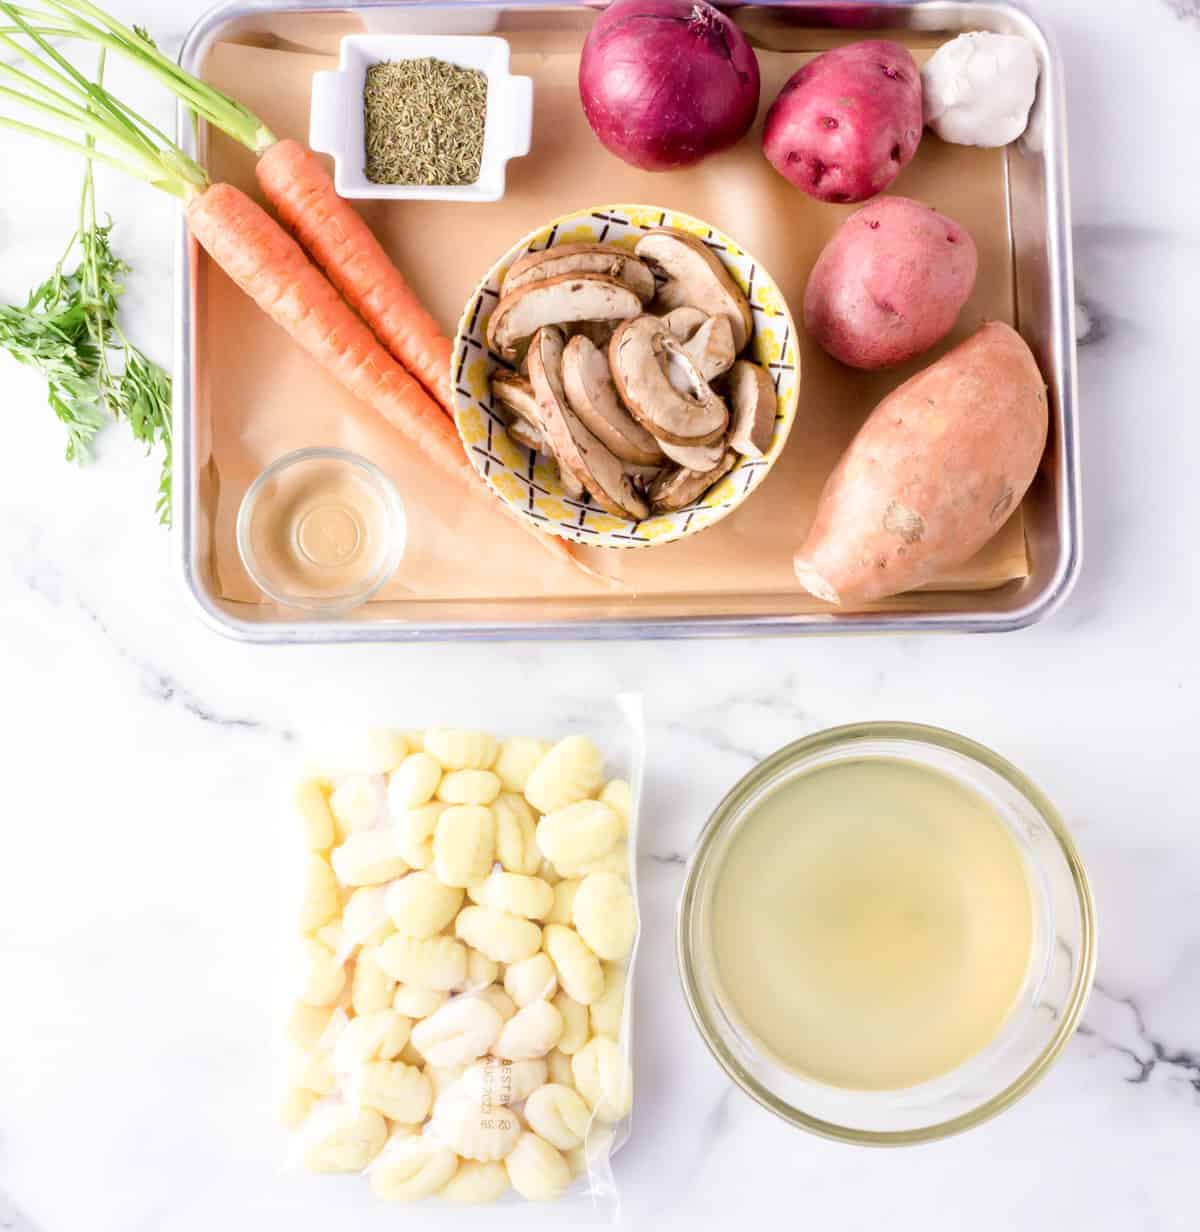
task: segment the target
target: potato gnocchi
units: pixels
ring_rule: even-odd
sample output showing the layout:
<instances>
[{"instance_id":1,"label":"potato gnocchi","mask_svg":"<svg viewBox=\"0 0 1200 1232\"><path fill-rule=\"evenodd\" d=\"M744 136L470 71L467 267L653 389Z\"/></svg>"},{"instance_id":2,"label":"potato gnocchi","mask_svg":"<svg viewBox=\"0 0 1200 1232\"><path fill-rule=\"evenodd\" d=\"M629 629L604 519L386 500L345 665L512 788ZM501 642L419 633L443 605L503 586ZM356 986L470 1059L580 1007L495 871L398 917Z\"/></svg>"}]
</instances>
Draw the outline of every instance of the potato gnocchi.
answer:
<instances>
[{"instance_id":1,"label":"potato gnocchi","mask_svg":"<svg viewBox=\"0 0 1200 1232\"><path fill-rule=\"evenodd\" d=\"M559 1150L567 1151L582 1145L591 1119L591 1111L580 1095L570 1087L549 1083L536 1089L527 1100L524 1113L526 1121L532 1130Z\"/></svg>"},{"instance_id":2,"label":"potato gnocchi","mask_svg":"<svg viewBox=\"0 0 1200 1232\"><path fill-rule=\"evenodd\" d=\"M562 925L548 925L544 931L545 949L556 969L559 984L570 997L584 1005L589 1005L602 995L604 988L603 970L596 955L572 928Z\"/></svg>"},{"instance_id":3,"label":"potato gnocchi","mask_svg":"<svg viewBox=\"0 0 1200 1232\"><path fill-rule=\"evenodd\" d=\"M497 1042L505 1023L499 1012L480 998L465 996L450 1000L432 1015L416 1025L411 1033L414 1045L430 1065L441 1068L463 1066L482 1056Z\"/></svg>"},{"instance_id":4,"label":"potato gnocchi","mask_svg":"<svg viewBox=\"0 0 1200 1232\"><path fill-rule=\"evenodd\" d=\"M487 770L495 763L499 750L499 743L495 737L484 731L463 729L436 728L426 731L424 739L424 750L433 756L445 770L452 771L471 769Z\"/></svg>"},{"instance_id":5,"label":"potato gnocchi","mask_svg":"<svg viewBox=\"0 0 1200 1232\"><path fill-rule=\"evenodd\" d=\"M390 1201L413 1201L429 1197L443 1189L459 1169L458 1158L454 1151L426 1136L413 1134L392 1138L374 1162L369 1172L371 1187L377 1196Z\"/></svg>"},{"instance_id":6,"label":"potato gnocchi","mask_svg":"<svg viewBox=\"0 0 1200 1232\"><path fill-rule=\"evenodd\" d=\"M383 970L395 980L436 990L447 991L456 989L464 983L467 970L467 951L465 946L451 938L442 936L420 939L395 934L382 943L378 950L378 961Z\"/></svg>"},{"instance_id":7,"label":"potato gnocchi","mask_svg":"<svg viewBox=\"0 0 1200 1232\"><path fill-rule=\"evenodd\" d=\"M422 939L434 936L452 922L462 905L464 896L462 888L444 885L436 876L424 871L418 871L394 881L387 889L383 907L398 932L410 937Z\"/></svg>"},{"instance_id":8,"label":"potato gnocchi","mask_svg":"<svg viewBox=\"0 0 1200 1232\"><path fill-rule=\"evenodd\" d=\"M460 1163L451 1179L437 1192L443 1200L458 1204L480 1204L495 1201L510 1187L507 1172L501 1163L493 1161L486 1162L465 1160Z\"/></svg>"},{"instance_id":9,"label":"potato gnocchi","mask_svg":"<svg viewBox=\"0 0 1200 1232\"><path fill-rule=\"evenodd\" d=\"M442 778L437 790L437 799L449 804L464 804L489 805L500 795L501 780L492 771L465 769L448 773Z\"/></svg>"},{"instance_id":10,"label":"potato gnocchi","mask_svg":"<svg viewBox=\"0 0 1200 1232\"><path fill-rule=\"evenodd\" d=\"M343 885L355 887L370 886L389 882L407 872L408 866L400 853L397 837L391 829L379 829L354 833L331 852L331 863L334 874Z\"/></svg>"},{"instance_id":11,"label":"potato gnocchi","mask_svg":"<svg viewBox=\"0 0 1200 1232\"><path fill-rule=\"evenodd\" d=\"M353 833L374 829L380 824L386 805L386 787L383 779L379 776L360 774L347 777L330 794L329 807L335 822L335 837L342 842Z\"/></svg>"},{"instance_id":12,"label":"potato gnocchi","mask_svg":"<svg viewBox=\"0 0 1200 1232\"><path fill-rule=\"evenodd\" d=\"M536 832L537 843L544 856L563 873L579 869L608 855L622 836L622 821L614 809L599 800L583 800L566 806L545 816L539 821Z\"/></svg>"},{"instance_id":13,"label":"potato gnocchi","mask_svg":"<svg viewBox=\"0 0 1200 1232\"><path fill-rule=\"evenodd\" d=\"M538 873L543 860L536 842L536 823L533 811L523 797L505 792L492 803L492 810L496 825L496 858L504 870L515 874L533 875Z\"/></svg>"},{"instance_id":14,"label":"potato gnocchi","mask_svg":"<svg viewBox=\"0 0 1200 1232\"><path fill-rule=\"evenodd\" d=\"M472 905L464 908L459 912L455 922L455 932L458 937L497 963L513 963L537 953L542 943L542 931L536 923L500 910Z\"/></svg>"},{"instance_id":15,"label":"potato gnocchi","mask_svg":"<svg viewBox=\"0 0 1200 1232\"><path fill-rule=\"evenodd\" d=\"M533 771L551 749L551 745L547 742L529 737L514 737L502 742L494 769L507 792L523 794Z\"/></svg>"},{"instance_id":16,"label":"potato gnocchi","mask_svg":"<svg viewBox=\"0 0 1200 1232\"><path fill-rule=\"evenodd\" d=\"M572 916L577 932L600 959L615 961L623 960L631 950L637 927L636 910L628 884L623 877L607 872L589 874L582 881L572 902Z\"/></svg>"},{"instance_id":17,"label":"potato gnocchi","mask_svg":"<svg viewBox=\"0 0 1200 1232\"><path fill-rule=\"evenodd\" d=\"M285 1023L290 1052L279 1116L295 1134L296 1158L310 1172L364 1172L378 1198L394 1202L488 1203L513 1191L524 1200L551 1201L609 1157L632 1101L632 1078L622 1033L628 967L639 925L629 868L636 807L628 781L604 778L602 753L590 738L571 735L554 743L523 736L500 740L484 730L447 728L370 731L333 773L325 765L294 788L302 864L298 923L296 1000Z\"/></svg>"},{"instance_id":18,"label":"potato gnocchi","mask_svg":"<svg viewBox=\"0 0 1200 1232\"><path fill-rule=\"evenodd\" d=\"M555 744L533 768L527 779L524 794L529 803L542 814L549 813L596 795L602 788L603 756L593 741L583 736L569 736Z\"/></svg>"},{"instance_id":19,"label":"potato gnocchi","mask_svg":"<svg viewBox=\"0 0 1200 1232\"><path fill-rule=\"evenodd\" d=\"M438 818L433 838L434 869L439 880L448 886L467 887L474 885L486 878L491 869L495 853L495 820L489 808L479 805L451 805Z\"/></svg>"},{"instance_id":20,"label":"potato gnocchi","mask_svg":"<svg viewBox=\"0 0 1200 1232\"><path fill-rule=\"evenodd\" d=\"M341 918L343 942L353 948L380 941L392 930L385 908L386 886L363 886L352 891L344 905Z\"/></svg>"},{"instance_id":21,"label":"potato gnocchi","mask_svg":"<svg viewBox=\"0 0 1200 1232\"><path fill-rule=\"evenodd\" d=\"M516 1005L523 1008L536 1000L552 1000L557 992L557 977L552 961L543 953L538 953L507 966L504 976L504 989Z\"/></svg>"},{"instance_id":22,"label":"potato gnocchi","mask_svg":"<svg viewBox=\"0 0 1200 1232\"><path fill-rule=\"evenodd\" d=\"M571 1176L566 1160L549 1142L532 1132L524 1132L505 1159L505 1167L512 1187L530 1201L546 1201L559 1197L570 1184Z\"/></svg>"},{"instance_id":23,"label":"potato gnocchi","mask_svg":"<svg viewBox=\"0 0 1200 1232\"><path fill-rule=\"evenodd\" d=\"M543 1057L559 1042L564 1028L561 1012L548 1001L536 1000L519 1010L503 1027L491 1048L496 1056L513 1061L538 1059Z\"/></svg>"},{"instance_id":24,"label":"potato gnocchi","mask_svg":"<svg viewBox=\"0 0 1200 1232\"><path fill-rule=\"evenodd\" d=\"M474 903L513 915L533 920L541 920L549 913L554 901L554 891L546 882L537 877L497 870L490 873L486 879L469 889L468 895Z\"/></svg>"}]
</instances>

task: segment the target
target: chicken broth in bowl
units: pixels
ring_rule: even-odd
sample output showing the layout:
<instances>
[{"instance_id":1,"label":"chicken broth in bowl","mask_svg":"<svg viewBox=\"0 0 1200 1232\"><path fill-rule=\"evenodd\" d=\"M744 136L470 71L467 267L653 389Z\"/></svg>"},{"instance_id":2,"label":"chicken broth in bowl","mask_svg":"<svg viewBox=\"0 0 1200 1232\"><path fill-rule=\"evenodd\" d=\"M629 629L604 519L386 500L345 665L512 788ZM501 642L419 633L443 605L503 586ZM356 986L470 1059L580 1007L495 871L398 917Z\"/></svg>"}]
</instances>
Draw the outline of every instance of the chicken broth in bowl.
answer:
<instances>
[{"instance_id":1,"label":"chicken broth in bowl","mask_svg":"<svg viewBox=\"0 0 1200 1232\"><path fill-rule=\"evenodd\" d=\"M1095 922L1088 882L1069 834L1049 800L1010 763L968 739L937 728L880 721L837 728L805 737L769 756L734 785L706 824L690 862L678 914L678 955L684 992L698 1030L717 1061L746 1093L792 1125L841 1141L874 1145L915 1143L955 1134L998 1113L1031 1088L1063 1049L1081 1016L1095 968Z\"/></svg>"},{"instance_id":2,"label":"chicken broth in bowl","mask_svg":"<svg viewBox=\"0 0 1200 1232\"><path fill-rule=\"evenodd\" d=\"M1034 930L1033 893L1023 857L1009 830L983 798L941 772L895 758L868 758L810 770L780 787L759 804L730 845L715 891L712 921L717 974L732 1015L779 1063L820 1083L860 1090L900 1089L930 1081L966 1062L995 1040L1021 993L1031 961Z\"/></svg>"}]
</instances>

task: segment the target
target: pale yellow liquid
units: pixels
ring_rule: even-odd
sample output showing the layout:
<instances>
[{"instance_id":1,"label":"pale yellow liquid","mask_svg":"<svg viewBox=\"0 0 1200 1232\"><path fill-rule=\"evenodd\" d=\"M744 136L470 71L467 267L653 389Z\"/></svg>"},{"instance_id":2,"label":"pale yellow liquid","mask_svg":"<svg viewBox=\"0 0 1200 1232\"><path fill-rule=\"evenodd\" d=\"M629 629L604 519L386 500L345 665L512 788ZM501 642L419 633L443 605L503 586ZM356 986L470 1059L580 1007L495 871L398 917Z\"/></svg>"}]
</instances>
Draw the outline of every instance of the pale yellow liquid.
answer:
<instances>
[{"instance_id":1,"label":"pale yellow liquid","mask_svg":"<svg viewBox=\"0 0 1200 1232\"><path fill-rule=\"evenodd\" d=\"M377 576L386 559L391 525L384 499L374 484L354 465L338 459L312 458L286 468L269 480L257 497L249 528L250 545L260 574L274 593L297 597L326 598L355 593Z\"/></svg>"},{"instance_id":2,"label":"pale yellow liquid","mask_svg":"<svg viewBox=\"0 0 1200 1232\"><path fill-rule=\"evenodd\" d=\"M804 773L763 800L732 839L714 894L712 929L719 984L735 1020L783 1066L824 1084L861 1091L913 1087L951 1071L994 1040L1016 1002L1030 965L1034 930L1034 902L1024 860L1010 831L983 798L948 776L907 761L879 757L835 764Z\"/></svg>"}]
</instances>

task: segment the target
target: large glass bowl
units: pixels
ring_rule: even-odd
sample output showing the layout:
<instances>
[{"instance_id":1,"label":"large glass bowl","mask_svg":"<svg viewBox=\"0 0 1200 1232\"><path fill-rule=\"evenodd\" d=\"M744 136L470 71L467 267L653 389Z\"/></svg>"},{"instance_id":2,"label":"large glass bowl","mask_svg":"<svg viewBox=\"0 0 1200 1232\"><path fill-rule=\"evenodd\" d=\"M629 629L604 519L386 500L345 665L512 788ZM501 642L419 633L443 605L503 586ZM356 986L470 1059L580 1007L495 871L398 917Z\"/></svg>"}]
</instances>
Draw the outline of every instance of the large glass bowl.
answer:
<instances>
[{"instance_id":1,"label":"large glass bowl","mask_svg":"<svg viewBox=\"0 0 1200 1232\"><path fill-rule=\"evenodd\" d=\"M834 728L790 744L761 762L730 791L706 825L690 863L677 919L678 958L684 991L698 1029L718 1062L747 1094L791 1124L829 1138L863 1145L898 1145L938 1139L972 1128L1011 1105L1035 1085L1065 1046L1080 1019L1092 983L1096 957L1096 931L1093 903L1083 865L1065 826L1050 801L1010 763L979 744L939 728L882 721ZM893 1091L859 1091L827 1086L788 1070L763 1052L743 1029L723 994L714 957L711 930L714 893L732 837L764 797L795 777L819 767L866 757L902 758L951 776L986 799L1008 826L1026 862L1035 905L1034 949L1020 997L996 1038L985 1049L954 1070L919 1086Z\"/></svg>"}]
</instances>

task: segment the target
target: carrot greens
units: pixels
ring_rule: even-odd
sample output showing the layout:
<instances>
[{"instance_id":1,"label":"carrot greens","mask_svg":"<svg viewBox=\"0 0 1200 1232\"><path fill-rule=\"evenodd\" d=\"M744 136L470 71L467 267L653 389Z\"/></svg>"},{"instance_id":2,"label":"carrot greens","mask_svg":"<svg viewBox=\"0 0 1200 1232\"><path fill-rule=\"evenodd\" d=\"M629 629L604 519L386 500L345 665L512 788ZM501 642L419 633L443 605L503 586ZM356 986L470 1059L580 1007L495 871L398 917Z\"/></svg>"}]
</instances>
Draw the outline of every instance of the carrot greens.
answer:
<instances>
[{"instance_id":1,"label":"carrot greens","mask_svg":"<svg viewBox=\"0 0 1200 1232\"><path fill-rule=\"evenodd\" d=\"M127 338L118 317L128 266L112 248L112 221L98 221L93 167L97 161L117 168L183 198L207 181L205 175L157 127L134 114L102 87L106 47L102 44L96 80L89 80L49 40L64 33L14 4L0 3L0 11L13 23L0 29L0 103L18 102L61 128L77 129L82 139L0 113L0 126L45 139L82 155L85 167L76 230L51 275L31 291L23 304L0 305L0 348L45 377L49 406L67 430L67 460L84 463L90 456L96 435L110 420L123 420L148 452L157 447L163 452L156 510L162 523L169 524L171 515L171 384L169 374Z\"/></svg>"}]
</instances>

